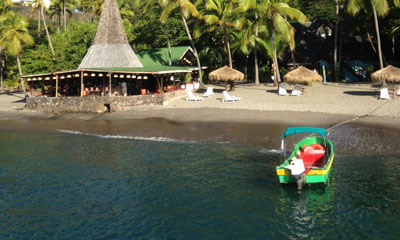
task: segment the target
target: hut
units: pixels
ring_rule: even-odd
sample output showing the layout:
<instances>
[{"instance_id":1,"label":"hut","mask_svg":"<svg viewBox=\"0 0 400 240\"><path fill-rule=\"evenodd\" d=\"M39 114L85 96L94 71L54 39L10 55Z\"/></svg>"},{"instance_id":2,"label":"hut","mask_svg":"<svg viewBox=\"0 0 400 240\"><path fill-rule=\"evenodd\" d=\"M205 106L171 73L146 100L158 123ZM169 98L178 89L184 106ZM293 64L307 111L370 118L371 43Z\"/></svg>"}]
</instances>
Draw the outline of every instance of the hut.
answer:
<instances>
[{"instance_id":1,"label":"hut","mask_svg":"<svg viewBox=\"0 0 400 240\"><path fill-rule=\"evenodd\" d=\"M135 105L148 104L163 104L167 97L178 94L179 79L184 79L184 75L188 73L196 74L200 70L192 65L194 60L190 56L190 49L187 48L174 65L164 64L169 59L162 55L160 64L153 64L145 59L155 59L157 51L149 51L144 59L137 56L129 44L124 28L116 0L105 0L94 40L91 46L77 69L39 74L26 75L21 78L28 82L28 87L32 97L27 100L27 107L33 109L43 109L54 112L56 108L60 109L66 105L64 112L99 112L102 105L109 105L108 110L115 111L126 109ZM59 97L81 97L65 101ZM38 98L38 96L47 96L47 100ZM120 98L122 96L132 97L132 99ZM92 105L99 105L99 109ZM89 99L84 97L94 97Z\"/></svg>"},{"instance_id":2,"label":"hut","mask_svg":"<svg viewBox=\"0 0 400 240\"><path fill-rule=\"evenodd\" d=\"M208 76L210 80L219 81L224 81L230 84L230 90L234 90L234 82L243 81L245 80L244 74L239 71L234 69L227 66L222 67L214 71L208 74L210 75Z\"/></svg>"},{"instance_id":3,"label":"hut","mask_svg":"<svg viewBox=\"0 0 400 240\"><path fill-rule=\"evenodd\" d=\"M308 84L312 83L313 82L322 82L322 76L315 72L304 67L301 66L296 69L291 71L284 76L284 81L291 83Z\"/></svg>"},{"instance_id":4,"label":"hut","mask_svg":"<svg viewBox=\"0 0 400 240\"><path fill-rule=\"evenodd\" d=\"M102 68L111 68L115 67L122 68L141 68L143 66L130 46L124 30L120 13L116 0L105 0L96 33L94 41L82 61L78 68L79 69Z\"/></svg>"}]
</instances>

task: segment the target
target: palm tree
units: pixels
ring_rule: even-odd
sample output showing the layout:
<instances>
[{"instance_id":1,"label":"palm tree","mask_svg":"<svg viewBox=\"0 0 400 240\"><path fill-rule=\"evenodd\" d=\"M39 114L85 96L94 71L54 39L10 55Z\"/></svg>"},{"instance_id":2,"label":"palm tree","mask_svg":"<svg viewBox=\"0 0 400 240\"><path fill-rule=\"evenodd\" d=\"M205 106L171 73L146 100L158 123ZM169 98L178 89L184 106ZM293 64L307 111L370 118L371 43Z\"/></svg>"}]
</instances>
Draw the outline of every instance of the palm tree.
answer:
<instances>
[{"instance_id":1,"label":"palm tree","mask_svg":"<svg viewBox=\"0 0 400 240\"><path fill-rule=\"evenodd\" d=\"M4 68L3 59L3 48L0 44L0 90L2 93L4 88L3 83L3 66ZM0 16L6 14L10 9L11 0L6 0L8 1L1 1L0 4Z\"/></svg>"},{"instance_id":2,"label":"palm tree","mask_svg":"<svg viewBox=\"0 0 400 240\"><path fill-rule=\"evenodd\" d=\"M53 57L54 60L55 58L55 53L50 36L47 26L44 14L44 1L42 0L35 0L31 2L32 8L32 10L37 9L35 8L40 7L40 9L39 9L43 22L44 27L45 29L49 44L49 46L51 50Z\"/></svg>"},{"instance_id":3,"label":"palm tree","mask_svg":"<svg viewBox=\"0 0 400 240\"><path fill-rule=\"evenodd\" d=\"M378 16L383 17L387 15L390 9L389 4L387 0L349 0L347 7L347 11L354 16L358 14L359 13L361 9L365 9L370 6L372 9L373 14L374 18L375 28L377 37L377 41L378 53L380 66L381 70L384 66L383 65L383 60L381 46L379 26L378 20ZM393 0L393 2L396 7L400 7L400 1L398 0ZM383 84L386 85L386 83L384 80Z\"/></svg>"},{"instance_id":4,"label":"palm tree","mask_svg":"<svg viewBox=\"0 0 400 240\"><path fill-rule=\"evenodd\" d=\"M64 14L64 11L68 13L70 15L72 15L72 11L68 8L64 7L64 0L53 0L52 4L49 9L49 13L51 18L56 17L56 18L58 21L57 28L57 32L60 32L61 23L61 19ZM66 22L65 17L63 21ZM66 27L66 24L64 24L64 27ZM64 29L65 31L65 28Z\"/></svg>"},{"instance_id":5,"label":"palm tree","mask_svg":"<svg viewBox=\"0 0 400 240\"><path fill-rule=\"evenodd\" d=\"M274 79L276 86L281 80L277 56L277 45L276 47L277 34L282 40L282 42L288 43L291 49L293 50L295 46L294 38L295 34L293 26L288 22L287 18L294 20L302 24L305 24L307 20L306 16L299 10L291 7L286 3L275 0L265 0L261 6L262 14L260 18L261 23L266 26L266 29L268 29L268 35L271 36L272 44L274 72L277 75ZM263 40L258 38L257 41L259 42L263 42ZM265 46L268 44L264 43L263 45Z\"/></svg>"},{"instance_id":6,"label":"palm tree","mask_svg":"<svg viewBox=\"0 0 400 240\"><path fill-rule=\"evenodd\" d=\"M4 47L6 53L12 56L15 56L17 60L19 75L22 76L22 71L20 62L19 57L23 47L23 43L27 45L33 45L34 41L32 36L28 33L28 20L24 17L14 12L11 11L6 14L0 16L0 34L1 32L0 39L0 46ZM21 85L26 97L26 91L23 79L21 78Z\"/></svg>"},{"instance_id":7,"label":"palm tree","mask_svg":"<svg viewBox=\"0 0 400 240\"><path fill-rule=\"evenodd\" d=\"M222 28L226 50L228 55L228 59L229 67L232 68L232 59L230 43L230 39L227 27L232 27L236 25L239 25L239 21L235 21L233 12L233 8L234 0L206 0L205 6L204 10L200 11L200 17L205 23L205 25L202 24L201 27L196 29L194 33L194 37L198 37L205 32L210 32L215 30L218 28Z\"/></svg>"},{"instance_id":8,"label":"palm tree","mask_svg":"<svg viewBox=\"0 0 400 240\"><path fill-rule=\"evenodd\" d=\"M200 15L194 4L189 0L159 0L159 5L163 8L162 13L160 19L162 23L166 22L169 16L169 15L174 9L179 8L180 13L181 17L183 23L189 40L193 49L197 62L199 73L199 82L201 86L202 84L202 73L200 61L199 56L194 44L186 19L190 18L191 16L196 18Z\"/></svg>"},{"instance_id":9,"label":"palm tree","mask_svg":"<svg viewBox=\"0 0 400 240\"><path fill-rule=\"evenodd\" d=\"M334 68L334 72L335 80L336 82L338 81L338 77L337 60L337 46L338 36L339 18L339 2L342 0L335 0L336 6L336 12L335 29L334 46L334 62L333 60Z\"/></svg>"},{"instance_id":10,"label":"palm tree","mask_svg":"<svg viewBox=\"0 0 400 240\"><path fill-rule=\"evenodd\" d=\"M235 11L244 12L249 12L248 20L253 21L248 24L249 28L246 30L247 34L244 36L243 41L248 43L244 43L245 48L242 49L248 54L247 46L249 45L254 48L254 54L255 76L255 84L259 86L259 68L257 48L257 43L254 39L258 38L259 32L259 24L258 17L260 13L260 7L266 2L263 0L240 0L238 7ZM253 24L254 21L254 27L251 27ZM251 18L254 16L254 19Z\"/></svg>"},{"instance_id":11,"label":"palm tree","mask_svg":"<svg viewBox=\"0 0 400 240\"><path fill-rule=\"evenodd\" d=\"M150 17L157 16L157 17L161 16L162 10L162 8L159 3L158 5L158 0L149 0L144 6L144 12L145 12L152 16ZM168 29L165 22L164 23L160 21L163 27L164 33L166 37L168 50L168 54L169 66L173 65L172 64L172 58L171 45L169 36Z\"/></svg>"}]
</instances>

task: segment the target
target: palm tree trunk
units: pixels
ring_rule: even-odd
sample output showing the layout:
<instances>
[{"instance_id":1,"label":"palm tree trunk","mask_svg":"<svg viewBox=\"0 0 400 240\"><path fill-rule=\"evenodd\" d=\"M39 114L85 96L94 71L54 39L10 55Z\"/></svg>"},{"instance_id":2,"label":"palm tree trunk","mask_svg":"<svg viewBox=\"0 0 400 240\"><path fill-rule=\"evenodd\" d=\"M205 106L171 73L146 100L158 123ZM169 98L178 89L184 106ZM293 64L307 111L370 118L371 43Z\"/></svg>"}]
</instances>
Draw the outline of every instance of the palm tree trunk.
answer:
<instances>
[{"instance_id":1,"label":"palm tree trunk","mask_svg":"<svg viewBox=\"0 0 400 240\"><path fill-rule=\"evenodd\" d=\"M20 62L19 57L19 55L16 56L18 68L21 82L21 86L25 96L27 96L27 94L23 78L21 77L22 75L22 71Z\"/></svg>"},{"instance_id":2,"label":"palm tree trunk","mask_svg":"<svg viewBox=\"0 0 400 240\"><path fill-rule=\"evenodd\" d=\"M40 37L41 23L41 13L40 9L36 9L38 10L38 37Z\"/></svg>"},{"instance_id":3,"label":"palm tree trunk","mask_svg":"<svg viewBox=\"0 0 400 240\"><path fill-rule=\"evenodd\" d=\"M335 82L338 82L338 77L337 60L337 47L338 35L339 17L339 4L338 0L335 0L336 4L336 13L335 30L334 47L334 63L333 61L334 66L334 70Z\"/></svg>"},{"instance_id":4,"label":"palm tree trunk","mask_svg":"<svg viewBox=\"0 0 400 240\"><path fill-rule=\"evenodd\" d=\"M276 79L274 79L275 83L274 84L276 85L281 82L280 72L279 69L277 55L276 45L275 38L275 34L273 29L272 34L272 41L273 53L274 63L275 69L274 69L276 73Z\"/></svg>"},{"instance_id":5,"label":"palm tree trunk","mask_svg":"<svg viewBox=\"0 0 400 240\"><path fill-rule=\"evenodd\" d=\"M196 48L195 48L193 40L191 35L185 18L183 12L181 8L180 11L180 12L183 23L188 37L190 41L196 58L198 67L199 75L199 84L202 85L202 73L200 61Z\"/></svg>"},{"instance_id":6,"label":"palm tree trunk","mask_svg":"<svg viewBox=\"0 0 400 240\"><path fill-rule=\"evenodd\" d=\"M59 15L58 17L58 21L57 30L58 34L60 31L61 23L61 19Z\"/></svg>"},{"instance_id":7,"label":"palm tree trunk","mask_svg":"<svg viewBox=\"0 0 400 240\"><path fill-rule=\"evenodd\" d=\"M3 57L2 52L3 50L1 46L0 48L0 80L1 86L0 85L0 90L2 93L4 89L3 82Z\"/></svg>"},{"instance_id":8,"label":"palm tree trunk","mask_svg":"<svg viewBox=\"0 0 400 240\"><path fill-rule=\"evenodd\" d=\"M231 54L229 38L226 25L224 24L223 23L223 27L225 42L225 44L228 55L228 59L229 67L232 68L233 68L232 63L232 58Z\"/></svg>"},{"instance_id":9,"label":"palm tree trunk","mask_svg":"<svg viewBox=\"0 0 400 240\"><path fill-rule=\"evenodd\" d=\"M380 35L379 26L377 15L376 9L374 4L371 1L372 9L373 7L374 20L375 26L377 37L377 43L379 59L380 67L382 70L383 66L383 61L381 47Z\"/></svg>"},{"instance_id":10,"label":"palm tree trunk","mask_svg":"<svg viewBox=\"0 0 400 240\"><path fill-rule=\"evenodd\" d=\"M254 56L255 74L255 85L259 85L259 68L258 61L257 48L257 44L255 41L254 52ZM255 16L255 20L257 21L256 25L255 36L257 39L259 31L258 19L258 15L256 11Z\"/></svg>"},{"instance_id":11,"label":"palm tree trunk","mask_svg":"<svg viewBox=\"0 0 400 240\"><path fill-rule=\"evenodd\" d=\"M172 57L171 46L169 37L168 30L166 26L166 24L162 24L163 26L164 32L166 36L168 49L169 65L170 67L172 64Z\"/></svg>"},{"instance_id":12,"label":"palm tree trunk","mask_svg":"<svg viewBox=\"0 0 400 240\"><path fill-rule=\"evenodd\" d=\"M378 57L379 56L380 69L384 68L383 67L383 63L382 54L381 45L380 36L379 25L376 10L375 6L371 1L371 3L373 10L375 26L377 37ZM385 78L382 83L383 86L386 86L386 83Z\"/></svg>"},{"instance_id":13,"label":"palm tree trunk","mask_svg":"<svg viewBox=\"0 0 400 240\"><path fill-rule=\"evenodd\" d=\"M44 15L44 13L43 6L40 6L40 9L43 22L46 33L49 43L50 48L53 56L53 59L55 59L55 54L51 39L49 34L46 22Z\"/></svg>"},{"instance_id":14,"label":"palm tree trunk","mask_svg":"<svg viewBox=\"0 0 400 240\"><path fill-rule=\"evenodd\" d=\"M63 0L63 18L64 30L65 32L67 24L66 15L66 8L65 1L67 0Z\"/></svg>"}]
</instances>

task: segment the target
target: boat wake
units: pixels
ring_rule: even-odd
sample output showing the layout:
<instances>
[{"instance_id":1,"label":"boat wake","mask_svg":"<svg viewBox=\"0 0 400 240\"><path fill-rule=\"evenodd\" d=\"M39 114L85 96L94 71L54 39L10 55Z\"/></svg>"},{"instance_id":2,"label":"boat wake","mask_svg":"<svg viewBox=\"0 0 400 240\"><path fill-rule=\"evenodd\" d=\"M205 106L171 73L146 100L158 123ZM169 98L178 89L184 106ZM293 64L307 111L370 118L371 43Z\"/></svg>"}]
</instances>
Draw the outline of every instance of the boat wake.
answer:
<instances>
[{"instance_id":1,"label":"boat wake","mask_svg":"<svg viewBox=\"0 0 400 240\"><path fill-rule=\"evenodd\" d=\"M272 153L275 154L280 154L281 152L281 150L273 149L262 149L258 152L268 154Z\"/></svg>"},{"instance_id":2,"label":"boat wake","mask_svg":"<svg viewBox=\"0 0 400 240\"><path fill-rule=\"evenodd\" d=\"M151 137L133 136L113 135L103 135L99 134L85 133L78 131L69 130L65 130L59 129L58 132L69 134L90 136L108 139L117 139L136 140L150 141L161 142L165 142L184 143L198 143L195 141L183 141L165 137Z\"/></svg>"}]
</instances>

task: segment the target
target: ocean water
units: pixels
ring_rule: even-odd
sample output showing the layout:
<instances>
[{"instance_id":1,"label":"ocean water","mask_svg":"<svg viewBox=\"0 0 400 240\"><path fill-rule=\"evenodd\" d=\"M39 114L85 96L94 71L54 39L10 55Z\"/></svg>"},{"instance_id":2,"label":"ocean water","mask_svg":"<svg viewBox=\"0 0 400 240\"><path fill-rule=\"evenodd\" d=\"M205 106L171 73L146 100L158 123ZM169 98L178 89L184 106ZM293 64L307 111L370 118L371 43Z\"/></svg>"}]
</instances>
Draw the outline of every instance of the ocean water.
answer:
<instances>
[{"instance_id":1,"label":"ocean water","mask_svg":"<svg viewBox=\"0 0 400 240\"><path fill-rule=\"evenodd\" d=\"M400 205L400 155L392 152L360 152L353 154L337 150L332 177L328 186L320 185L307 186L299 193L294 185L279 185L274 168L281 163L279 152L274 148L256 147L226 142L190 141L176 140L170 137L148 137L87 133L80 131L59 129L55 131L22 131L0 130L0 239L225 239L399 239ZM341 136L332 135L337 141Z\"/></svg>"}]
</instances>

